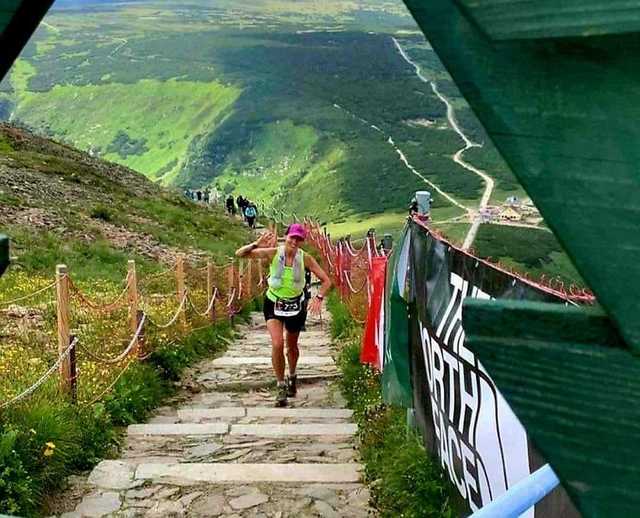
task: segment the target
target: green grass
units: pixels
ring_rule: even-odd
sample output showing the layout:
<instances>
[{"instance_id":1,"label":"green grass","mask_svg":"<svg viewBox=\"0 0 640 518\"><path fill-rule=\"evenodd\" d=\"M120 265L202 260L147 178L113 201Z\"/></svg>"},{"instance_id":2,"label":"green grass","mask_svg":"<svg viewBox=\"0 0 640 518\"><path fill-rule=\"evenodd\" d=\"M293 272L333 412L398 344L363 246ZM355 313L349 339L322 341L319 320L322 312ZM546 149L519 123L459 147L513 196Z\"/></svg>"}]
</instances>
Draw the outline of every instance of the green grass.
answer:
<instances>
[{"instance_id":1,"label":"green grass","mask_svg":"<svg viewBox=\"0 0 640 518\"><path fill-rule=\"evenodd\" d=\"M14 150L11 144L4 136L0 135L0 154L3 155L13 153Z\"/></svg>"},{"instance_id":2,"label":"green grass","mask_svg":"<svg viewBox=\"0 0 640 518\"><path fill-rule=\"evenodd\" d=\"M396 236L401 231L405 224L408 212L400 213L392 212L389 212L378 215L366 216L351 216L346 221L339 223L329 223L326 228L333 238L343 237L350 234L354 239L364 237L370 228L376 228L376 233L380 238L385 233L390 233Z\"/></svg>"},{"instance_id":3,"label":"green grass","mask_svg":"<svg viewBox=\"0 0 640 518\"><path fill-rule=\"evenodd\" d=\"M359 448L365 467L365 475L367 482L376 484L370 485L372 501L382 517L435 518L458 516L460 509L455 509L452 503L455 490L445 477L439 463L426 452L418 435L406 427L405 410L388 406L382 402L380 375L359 362L360 346L359 331L350 317L345 306L341 304L334 292L329 298L328 307L332 314L332 336L342 344L337 362L342 373L340 384L342 392L354 414L358 427Z\"/></svg>"},{"instance_id":4,"label":"green grass","mask_svg":"<svg viewBox=\"0 0 640 518\"><path fill-rule=\"evenodd\" d=\"M55 393L39 393L26 403L12 408L0 415L0 513L19 514L23 516L39 516L42 512L41 505L43 497L62 487L67 476L79 470L86 470L118 446L118 427L142 420L174 389L170 381L175 380L186 367L199 359L219 353L226 347L226 341L219 338L230 335L230 327L226 322L217 326L198 330L187 336L179 343L158 347L148 362L133 365L118 382L109 396L102 402L90 407L77 407L65 402L64 398Z\"/></svg>"},{"instance_id":5,"label":"green grass","mask_svg":"<svg viewBox=\"0 0 640 518\"><path fill-rule=\"evenodd\" d=\"M46 130L82 149L93 149L106 159L120 163L154 178L159 178L165 183L171 183L187 159L190 146L197 137L212 131L230 109L240 93L237 87L215 82L205 83L171 80L161 82L153 79L142 80L134 84L108 84L81 86L58 86L46 92L33 92L22 89L28 72L35 73L33 67L25 72L29 65L22 61L12 75L15 86L20 86L21 95L16 112L17 118L33 127ZM124 134L130 139L146 143L146 146L139 146L138 154L118 153L118 137Z\"/></svg>"},{"instance_id":6,"label":"green grass","mask_svg":"<svg viewBox=\"0 0 640 518\"><path fill-rule=\"evenodd\" d=\"M442 224L434 224L434 228L439 232L449 241L454 244L461 246L471 226L469 223L444 223Z\"/></svg>"},{"instance_id":7,"label":"green grass","mask_svg":"<svg viewBox=\"0 0 640 518\"><path fill-rule=\"evenodd\" d=\"M213 210L199 206L185 199L178 197L168 199L156 198L135 198L130 200L127 209L130 214L137 214L146 218L151 221L137 224L136 228L140 231L150 234L160 242L171 246L187 248L191 247L206 251L219 258L230 256L239 245L249 241L250 235L246 227L242 226L239 221L231 221L223 215L222 210Z\"/></svg>"},{"instance_id":8,"label":"green grass","mask_svg":"<svg viewBox=\"0 0 640 518\"><path fill-rule=\"evenodd\" d=\"M354 238L364 237L370 228L375 228L377 236L381 238L384 233L390 233L396 238L404 226L408 215L408 210L403 212L388 211L381 214L361 215L356 215L350 216L341 221L328 222L327 229L331 236L337 238L350 235ZM433 208L431 212L431 217L435 227L439 229L442 227L448 229L455 228L456 224L438 223L444 221L457 217L463 214L462 210L454 206L439 208Z\"/></svg>"},{"instance_id":9,"label":"green grass","mask_svg":"<svg viewBox=\"0 0 640 518\"><path fill-rule=\"evenodd\" d=\"M89 280L99 278L107 282L119 284L126 274L127 259L134 258L141 272L154 272L160 267L144 258L115 249L105 240L99 238L90 242L86 242L74 239L63 239L57 234L27 227L14 225L2 228L11 238L12 253L18 257L13 263L10 271L18 270L32 274L43 274L52 278L57 264L66 264L76 280ZM9 290L11 276L9 273L0 286L3 290Z\"/></svg>"},{"instance_id":10,"label":"green grass","mask_svg":"<svg viewBox=\"0 0 640 518\"><path fill-rule=\"evenodd\" d=\"M318 141L318 133L311 126L294 124L290 119L264 125L253 138L253 145L244 149L238 149L228 158L226 167L216 181L223 189L227 186L253 200L267 200L270 193L276 193L294 187L307 172L314 147Z\"/></svg>"}]
</instances>

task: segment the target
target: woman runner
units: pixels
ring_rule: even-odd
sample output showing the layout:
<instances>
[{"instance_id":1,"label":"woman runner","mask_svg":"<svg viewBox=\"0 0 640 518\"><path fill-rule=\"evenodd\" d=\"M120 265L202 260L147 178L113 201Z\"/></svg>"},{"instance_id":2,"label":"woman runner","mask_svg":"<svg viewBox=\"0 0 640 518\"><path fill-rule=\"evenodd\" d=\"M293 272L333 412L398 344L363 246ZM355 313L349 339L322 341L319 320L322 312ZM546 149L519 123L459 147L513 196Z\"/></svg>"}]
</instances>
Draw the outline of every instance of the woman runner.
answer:
<instances>
[{"instance_id":1,"label":"woman runner","mask_svg":"<svg viewBox=\"0 0 640 518\"><path fill-rule=\"evenodd\" d=\"M307 314L304 303L305 269L311 270L322 283L318 293L308 304L308 311L313 315L320 315L324 297L331 287L331 280L314 258L300 248L306 237L306 232L302 224L293 224L288 228L284 245L275 248L276 236L270 232L263 233L258 240L237 250L235 256L271 260L268 282L269 287L264 298L264 314L272 344L272 365L277 381L276 406L287 406L287 397L295 397L297 391L296 382L296 369L299 356L298 341L300 332L304 326ZM289 375L285 381L285 368L284 347L286 340Z\"/></svg>"}]
</instances>

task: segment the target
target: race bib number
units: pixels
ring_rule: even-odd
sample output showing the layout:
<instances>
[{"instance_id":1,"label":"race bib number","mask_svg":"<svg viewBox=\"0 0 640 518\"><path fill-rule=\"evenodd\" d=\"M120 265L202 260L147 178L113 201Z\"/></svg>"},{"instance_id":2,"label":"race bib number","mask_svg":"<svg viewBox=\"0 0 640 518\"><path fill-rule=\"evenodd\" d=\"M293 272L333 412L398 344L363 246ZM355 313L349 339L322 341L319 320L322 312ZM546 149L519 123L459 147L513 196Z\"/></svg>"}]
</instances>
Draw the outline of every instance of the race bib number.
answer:
<instances>
[{"instance_id":1,"label":"race bib number","mask_svg":"<svg viewBox=\"0 0 640 518\"><path fill-rule=\"evenodd\" d=\"M298 298L286 299L277 299L274 305L274 313L276 316L287 317L296 316L301 312L302 308L302 297L296 297Z\"/></svg>"}]
</instances>

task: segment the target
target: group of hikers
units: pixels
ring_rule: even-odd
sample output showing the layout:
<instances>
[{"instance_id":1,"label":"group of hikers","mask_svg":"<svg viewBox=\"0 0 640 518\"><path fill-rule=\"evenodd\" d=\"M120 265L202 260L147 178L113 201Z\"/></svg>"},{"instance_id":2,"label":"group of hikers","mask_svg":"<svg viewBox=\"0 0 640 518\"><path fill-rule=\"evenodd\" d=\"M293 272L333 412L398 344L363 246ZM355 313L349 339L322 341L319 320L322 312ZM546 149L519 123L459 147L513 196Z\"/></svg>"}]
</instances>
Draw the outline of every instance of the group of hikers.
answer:
<instances>
[{"instance_id":1,"label":"group of hikers","mask_svg":"<svg viewBox=\"0 0 640 518\"><path fill-rule=\"evenodd\" d=\"M237 215L236 204L242 218L247 223L250 228L255 228L258 212L256 204L240 195L234 200L234 198L231 194L227 197L225 205L227 212L231 215Z\"/></svg>"},{"instance_id":2,"label":"group of hikers","mask_svg":"<svg viewBox=\"0 0 640 518\"><path fill-rule=\"evenodd\" d=\"M210 204L217 205L219 196L218 191L214 189L213 191L207 187L208 188L195 190L189 189L184 190L184 196L193 201L206 204Z\"/></svg>"}]
</instances>

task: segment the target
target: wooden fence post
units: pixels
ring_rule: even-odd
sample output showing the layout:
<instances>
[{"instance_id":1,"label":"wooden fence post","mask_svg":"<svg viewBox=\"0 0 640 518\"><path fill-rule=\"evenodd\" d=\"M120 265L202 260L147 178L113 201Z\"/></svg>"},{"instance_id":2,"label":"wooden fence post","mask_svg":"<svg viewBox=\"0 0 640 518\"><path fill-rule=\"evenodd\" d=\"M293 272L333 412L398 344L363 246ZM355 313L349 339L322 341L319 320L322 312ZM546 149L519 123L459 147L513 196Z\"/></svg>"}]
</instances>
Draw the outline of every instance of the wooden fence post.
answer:
<instances>
[{"instance_id":1,"label":"wooden fence post","mask_svg":"<svg viewBox=\"0 0 640 518\"><path fill-rule=\"evenodd\" d=\"M176 258L176 292L177 296L178 304L181 304L184 298L186 291L185 284L184 261L184 254L179 253ZM186 324L185 313L186 305L181 312L180 320L183 326Z\"/></svg>"},{"instance_id":2,"label":"wooden fence post","mask_svg":"<svg viewBox=\"0 0 640 518\"><path fill-rule=\"evenodd\" d=\"M229 266L227 272L227 278L228 292L229 296L227 302L226 300L225 305L230 304L227 309L231 323L233 324L233 313L232 309L233 305L232 301L233 301L232 295L234 290L235 278L235 274L234 261L232 261Z\"/></svg>"},{"instance_id":3,"label":"wooden fence post","mask_svg":"<svg viewBox=\"0 0 640 518\"><path fill-rule=\"evenodd\" d=\"M250 257L247 262L246 273L246 288L248 299L251 299L253 295L253 261Z\"/></svg>"},{"instance_id":4,"label":"wooden fence post","mask_svg":"<svg viewBox=\"0 0 640 518\"><path fill-rule=\"evenodd\" d=\"M66 265L57 265L56 270L57 324L58 346L59 355L61 355L67 350L71 343L70 328L70 296L68 272ZM73 383L71 371L71 364L69 354L61 363L59 369L61 381L61 387L64 392L68 394L72 394L73 388Z\"/></svg>"},{"instance_id":5,"label":"wooden fence post","mask_svg":"<svg viewBox=\"0 0 640 518\"><path fill-rule=\"evenodd\" d=\"M244 279L245 281L245 264L243 260L238 260L238 298L241 299L244 293L245 284Z\"/></svg>"},{"instance_id":6,"label":"wooden fence post","mask_svg":"<svg viewBox=\"0 0 640 518\"><path fill-rule=\"evenodd\" d=\"M138 302L137 279L135 260L128 260L128 295L130 328L132 333L132 337L134 337L139 325L138 318ZM137 338L134 349L140 357L140 342Z\"/></svg>"},{"instance_id":7,"label":"wooden fence post","mask_svg":"<svg viewBox=\"0 0 640 518\"><path fill-rule=\"evenodd\" d=\"M212 261L207 261L207 305L211 304L211 308L209 312L209 317L211 322L215 322L215 301L212 305L211 302L212 298L215 292L214 285L215 282L214 277L214 269Z\"/></svg>"}]
</instances>

